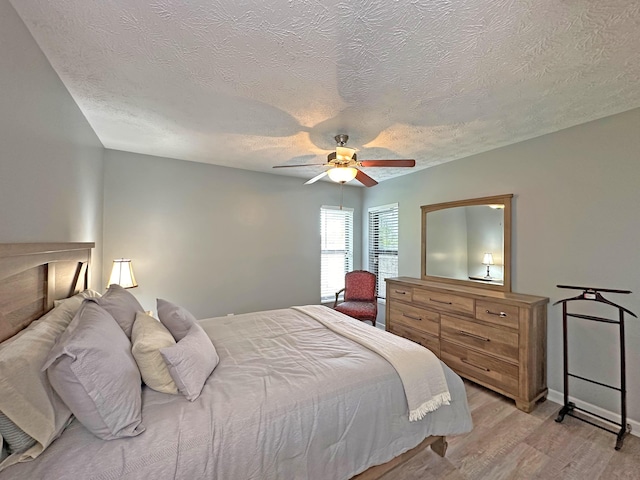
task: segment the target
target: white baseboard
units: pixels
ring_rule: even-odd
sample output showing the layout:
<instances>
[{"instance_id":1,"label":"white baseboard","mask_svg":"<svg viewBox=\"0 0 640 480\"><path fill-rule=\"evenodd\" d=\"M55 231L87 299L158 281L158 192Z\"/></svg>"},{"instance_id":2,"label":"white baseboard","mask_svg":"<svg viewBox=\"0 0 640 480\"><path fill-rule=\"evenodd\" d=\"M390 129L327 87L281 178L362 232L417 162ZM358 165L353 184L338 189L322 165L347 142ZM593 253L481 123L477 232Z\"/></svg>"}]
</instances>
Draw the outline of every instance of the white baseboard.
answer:
<instances>
[{"instance_id":1,"label":"white baseboard","mask_svg":"<svg viewBox=\"0 0 640 480\"><path fill-rule=\"evenodd\" d=\"M577 406L591 411L596 414L613 420L620 423L620 415L609 411L602 408L576 398L569 396L569 400ZM558 404L563 405L564 403L564 397L563 393L549 389L547 399ZM627 418L627 422L631 427L631 435L640 436L640 422ZM579 413L589 416L587 413L581 412Z\"/></svg>"}]
</instances>

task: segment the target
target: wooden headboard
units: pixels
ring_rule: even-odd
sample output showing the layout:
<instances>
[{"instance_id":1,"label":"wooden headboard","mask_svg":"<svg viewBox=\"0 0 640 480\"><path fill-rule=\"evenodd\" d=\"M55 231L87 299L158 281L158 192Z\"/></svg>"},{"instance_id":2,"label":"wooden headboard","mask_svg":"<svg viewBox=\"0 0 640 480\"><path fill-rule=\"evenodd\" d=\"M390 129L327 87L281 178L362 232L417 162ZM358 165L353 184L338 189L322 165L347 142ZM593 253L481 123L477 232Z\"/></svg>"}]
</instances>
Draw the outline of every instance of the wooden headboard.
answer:
<instances>
[{"instance_id":1,"label":"wooden headboard","mask_svg":"<svg viewBox=\"0 0 640 480\"><path fill-rule=\"evenodd\" d=\"M52 308L54 300L66 298L89 287L91 253L94 243L19 243L17 244L0 244L0 342L12 336L27 326Z\"/></svg>"}]
</instances>

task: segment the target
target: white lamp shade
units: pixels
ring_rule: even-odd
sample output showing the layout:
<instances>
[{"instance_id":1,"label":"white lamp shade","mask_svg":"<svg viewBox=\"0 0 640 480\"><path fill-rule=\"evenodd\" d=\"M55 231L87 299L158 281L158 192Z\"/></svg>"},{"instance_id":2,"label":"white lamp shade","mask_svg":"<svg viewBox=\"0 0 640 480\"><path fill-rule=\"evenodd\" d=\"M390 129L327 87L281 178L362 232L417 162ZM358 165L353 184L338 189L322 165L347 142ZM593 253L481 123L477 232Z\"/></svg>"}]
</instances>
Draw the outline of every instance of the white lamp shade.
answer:
<instances>
[{"instance_id":1,"label":"white lamp shade","mask_svg":"<svg viewBox=\"0 0 640 480\"><path fill-rule=\"evenodd\" d=\"M328 170L328 177L335 182L340 183L344 183L352 180L356 177L358 170L354 168L350 167L338 167Z\"/></svg>"},{"instance_id":2,"label":"white lamp shade","mask_svg":"<svg viewBox=\"0 0 640 480\"><path fill-rule=\"evenodd\" d=\"M484 253L482 264L487 265L494 265L494 263L492 253Z\"/></svg>"},{"instance_id":3,"label":"white lamp shade","mask_svg":"<svg viewBox=\"0 0 640 480\"><path fill-rule=\"evenodd\" d=\"M117 284L124 288L130 288L137 287L138 285L135 278L130 259L114 259L112 270L107 287L112 284Z\"/></svg>"},{"instance_id":4,"label":"white lamp shade","mask_svg":"<svg viewBox=\"0 0 640 480\"><path fill-rule=\"evenodd\" d=\"M348 147L340 147L340 146L336 148L336 160L339 162L349 162L353 156L356 150Z\"/></svg>"}]
</instances>

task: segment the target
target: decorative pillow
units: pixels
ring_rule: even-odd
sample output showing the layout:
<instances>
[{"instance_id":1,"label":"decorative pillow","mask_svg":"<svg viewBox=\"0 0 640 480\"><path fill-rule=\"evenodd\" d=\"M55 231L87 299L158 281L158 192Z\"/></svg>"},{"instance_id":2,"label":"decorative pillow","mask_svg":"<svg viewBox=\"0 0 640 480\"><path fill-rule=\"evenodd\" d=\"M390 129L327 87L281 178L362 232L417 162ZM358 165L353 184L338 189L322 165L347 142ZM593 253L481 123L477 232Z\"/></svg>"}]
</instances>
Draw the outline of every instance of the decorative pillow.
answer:
<instances>
[{"instance_id":1,"label":"decorative pillow","mask_svg":"<svg viewBox=\"0 0 640 480\"><path fill-rule=\"evenodd\" d=\"M5 444L1 435L0 436L0 447L1 445L0 454L0 463L2 463L9 455L9 454L5 446Z\"/></svg>"},{"instance_id":2,"label":"decorative pillow","mask_svg":"<svg viewBox=\"0 0 640 480\"><path fill-rule=\"evenodd\" d=\"M139 371L130 351L130 343L126 336L110 314L87 298L67 329L60 337L51 351L43 368L47 370L48 377L52 386L76 417L87 429L100 438L107 440L124 437L136 436L144 431L141 421L141 380Z\"/></svg>"},{"instance_id":3,"label":"decorative pillow","mask_svg":"<svg viewBox=\"0 0 640 480\"><path fill-rule=\"evenodd\" d=\"M101 298L90 299L109 313L116 321L125 333L128 338L131 338L132 328L137 312L144 312L144 309L133 295L118 284L112 284Z\"/></svg>"},{"instance_id":4,"label":"decorative pillow","mask_svg":"<svg viewBox=\"0 0 640 480\"><path fill-rule=\"evenodd\" d=\"M6 449L12 453L21 453L31 447L36 443L36 440L22 430L4 414L0 411L0 435L4 442L6 442L8 449Z\"/></svg>"},{"instance_id":5,"label":"decorative pillow","mask_svg":"<svg viewBox=\"0 0 640 480\"><path fill-rule=\"evenodd\" d=\"M209 337L199 324L194 324L186 335L174 346L161 349L160 352L179 391L190 401L197 399L201 392L205 382L218 364L219 357Z\"/></svg>"},{"instance_id":6,"label":"decorative pillow","mask_svg":"<svg viewBox=\"0 0 640 480\"><path fill-rule=\"evenodd\" d=\"M177 343L178 342L183 339L190 330L192 326L197 324L197 321L193 315L184 308L162 299L157 299L157 304L158 316L163 325L170 331Z\"/></svg>"},{"instance_id":7,"label":"decorative pillow","mask_svg":"<svg viewBox=\"0 0 640 480\"><path fill-rule=\"evenodd\" d=\"M54 439L58 437L66 425L71 416L70 410L55 392L42 368L50 350L67 327L80 307L85 297L83 292L66 300L13 337L0 344L0 411L23 432L37 442L22 453L13 452L0 466L0 470L15 463L33 459L43 452Z\"/></svg>"},{"instance_id":8,"label":"decorative pillow","mask_svg":"<svg viewBox=\"0 0 640 480\"><path fill-rule=\"evenodd\" d=\"M132 354L138 366L142 379L147 386L159 392L177 394L178 390L160 353L161 348L169 347L176 344L172 335L158 320L144 313L138 313L132 328Z\"/></svg>"}]
</instances>

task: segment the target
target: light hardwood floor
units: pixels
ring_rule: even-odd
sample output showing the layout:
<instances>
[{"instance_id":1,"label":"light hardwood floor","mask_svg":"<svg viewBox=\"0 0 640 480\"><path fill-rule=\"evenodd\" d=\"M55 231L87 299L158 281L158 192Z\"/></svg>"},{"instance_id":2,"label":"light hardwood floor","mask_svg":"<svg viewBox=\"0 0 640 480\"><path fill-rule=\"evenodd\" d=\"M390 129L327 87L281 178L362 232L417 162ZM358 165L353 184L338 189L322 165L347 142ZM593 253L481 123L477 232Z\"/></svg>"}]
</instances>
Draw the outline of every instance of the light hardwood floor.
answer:
<instances>
[{"instance_id":1,"label":"light hardwood floor","mask_svg":"<svg viewBox=\"0 0 640 480\"><path fill-rule=\"evenodd\" d=\"M516 409L513 402L495 393L469 382L465 383L475 428L468 434L448 438L449 446L445 458L440 457L428 449L417 455L407 463L385 475L383 480L413 480L436 479L455 480L558 479L595 480L640 479L640 438L628 435L621 450L614 451L616 436L567 416L561 424L554 422L561 405L547 401L540 404L534 412L527 414Z\"/></svg>"}]
</instances>

